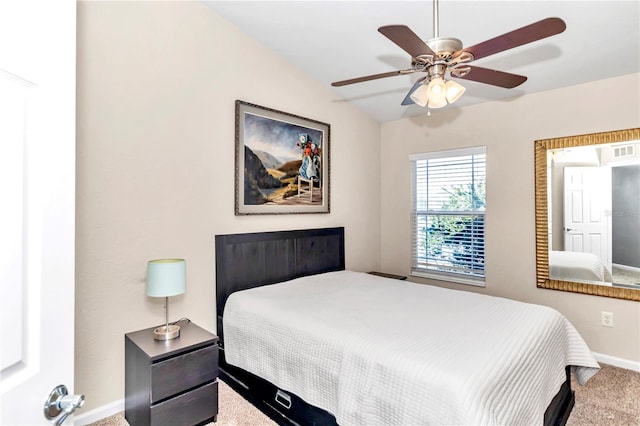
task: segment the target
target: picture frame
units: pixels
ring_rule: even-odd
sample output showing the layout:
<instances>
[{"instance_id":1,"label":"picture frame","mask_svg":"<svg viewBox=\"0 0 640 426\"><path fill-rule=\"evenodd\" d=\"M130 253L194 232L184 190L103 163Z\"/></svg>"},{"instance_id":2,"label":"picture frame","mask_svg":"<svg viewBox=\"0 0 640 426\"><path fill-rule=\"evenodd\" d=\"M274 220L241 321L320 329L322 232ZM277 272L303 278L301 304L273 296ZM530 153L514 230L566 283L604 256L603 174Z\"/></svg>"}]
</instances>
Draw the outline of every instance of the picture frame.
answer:
<instances>
[{"instance_id":1,"label":"picture frame","mask_svg":"<svg viewBox=\"0 0 640 426\"><path fill-rule=\"evenodd\" d=\"M330 213L330 124L242 101L236 99L235 107L235 215Z\"/></svg>"}]
</instances>

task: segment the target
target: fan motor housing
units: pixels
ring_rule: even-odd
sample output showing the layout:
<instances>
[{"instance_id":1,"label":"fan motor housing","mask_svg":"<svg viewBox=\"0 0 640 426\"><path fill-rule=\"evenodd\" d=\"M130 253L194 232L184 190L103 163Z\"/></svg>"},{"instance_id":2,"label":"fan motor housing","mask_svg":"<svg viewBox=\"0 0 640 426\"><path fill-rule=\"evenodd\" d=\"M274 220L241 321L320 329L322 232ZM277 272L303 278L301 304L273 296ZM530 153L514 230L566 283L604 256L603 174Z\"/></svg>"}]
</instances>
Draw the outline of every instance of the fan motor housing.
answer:
<instances>
[{"instance_id":1,"label":"fan motor housing","mask_svg":"<svg viewBox=\"0 0 640 426\"><path fill-rule=\"evenodd\" d=\"M459 39L453 38L447 38L440 37L427 40L426 43L433 51L437 53L438 59L445 60L449 59L453 53L457 52L463 48L463 44Z\"/></svg>"}]
</instances>

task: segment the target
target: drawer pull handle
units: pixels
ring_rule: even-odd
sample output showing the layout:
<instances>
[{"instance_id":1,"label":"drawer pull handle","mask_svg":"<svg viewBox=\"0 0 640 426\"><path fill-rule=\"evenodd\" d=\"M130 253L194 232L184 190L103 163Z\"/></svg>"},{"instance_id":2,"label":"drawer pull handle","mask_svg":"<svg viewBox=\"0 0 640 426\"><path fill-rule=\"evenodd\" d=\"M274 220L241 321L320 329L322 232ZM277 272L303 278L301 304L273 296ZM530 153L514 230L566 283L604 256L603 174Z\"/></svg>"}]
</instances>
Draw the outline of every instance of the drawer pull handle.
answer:
<instances>
[{"instance_id":1,"label":"drawer pull handle","mask_svg":"<svg viewBox=\"0 0 640 426\"><path fill-rule=\"evenodd\" d=\"M287 394L279 389L278 389L275 396L275 401L287 409L290 409L292 404L290 395Z\"/></svg>"}]
</instances>

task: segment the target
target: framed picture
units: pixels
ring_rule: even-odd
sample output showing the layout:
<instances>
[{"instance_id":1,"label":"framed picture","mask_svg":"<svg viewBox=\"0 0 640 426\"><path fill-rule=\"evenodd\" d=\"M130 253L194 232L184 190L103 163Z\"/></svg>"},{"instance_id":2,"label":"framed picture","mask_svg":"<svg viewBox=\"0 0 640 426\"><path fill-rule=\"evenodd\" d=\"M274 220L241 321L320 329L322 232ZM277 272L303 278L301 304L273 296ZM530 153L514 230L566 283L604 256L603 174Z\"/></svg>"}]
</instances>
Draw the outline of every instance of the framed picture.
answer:
<instances>
[{"instance_id":1,"label":"framed picture","mask_svg":"<svg viewBox=\"0 0 640 426\"><path fill-rule=\"evenodd\" d=\"M330 125L314 120L237 100L235 106L236 110L235 185L235 215L268 214L329 213L329 180L330 174L329 159Z\"/></svg>"}]
</instances>

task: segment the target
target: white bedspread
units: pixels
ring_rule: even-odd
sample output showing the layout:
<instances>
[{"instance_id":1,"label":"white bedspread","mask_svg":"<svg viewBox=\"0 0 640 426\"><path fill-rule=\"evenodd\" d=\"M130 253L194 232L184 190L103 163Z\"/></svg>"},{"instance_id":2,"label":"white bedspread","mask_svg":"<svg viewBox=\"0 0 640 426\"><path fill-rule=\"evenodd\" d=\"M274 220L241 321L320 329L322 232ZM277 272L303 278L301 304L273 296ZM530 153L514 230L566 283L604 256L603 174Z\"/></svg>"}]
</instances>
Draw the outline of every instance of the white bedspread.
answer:
<instances>
[{"instance_id":1,"label":"white bedspread","mask_svg":"<svg viewBox=\"0 0 640 426\"><path fill-rule=\"evenodd\" d=\"M549 277L553 279L575 281L579 280L603 282L611 284L613 280L611 273L595 254L590 253L559 251L549 251Z\"/></svg>"},{"instance_id":2,"label":"white bedspread","mask_svg":"<svg viewBox=\"0 0 640 426\"><path fill-rule=\"evenodd\" d=\"M475 425L483 424L542 425L545 410L565 379L565 365L572 365L577 379L582 385L600 368L580 335L566 318L551 308L494 297L395 280L349 271L339 271L233 293L227 300L223 318L226 362L253 373L333 414L340 425L415 425L424 424Z\"/></svg>"}]
</instances>

